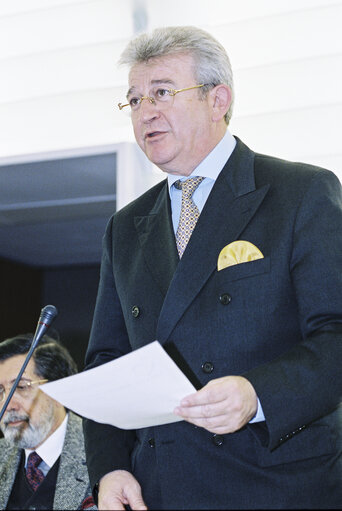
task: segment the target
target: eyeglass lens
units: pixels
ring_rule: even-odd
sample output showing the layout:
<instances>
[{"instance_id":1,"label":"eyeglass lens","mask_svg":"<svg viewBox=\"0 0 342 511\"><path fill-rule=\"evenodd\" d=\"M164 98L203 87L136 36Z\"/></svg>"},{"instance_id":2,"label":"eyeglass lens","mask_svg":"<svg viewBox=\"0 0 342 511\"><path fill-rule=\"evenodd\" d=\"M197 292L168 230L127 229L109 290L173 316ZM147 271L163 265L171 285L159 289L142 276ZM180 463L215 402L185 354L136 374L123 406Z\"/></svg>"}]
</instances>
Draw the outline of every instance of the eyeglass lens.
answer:
<instances>
[{"instance_id":1,"label":"eyeglass lens","mask_svg":"<svg viewBox=\"0 0 342 511\"><path fill-rule=\"evenodd\" d=\"M15 391L17 394L24 398L28 397L32 392L34 389L36 384L41 382L44 380L40 380L36 382L30 382L20 381ZM2 385L0 385L0 402L4 401L6 392L6 387ZM12 387L12 385L8 387L8 393Z\"/></svg>"}]
</instances>

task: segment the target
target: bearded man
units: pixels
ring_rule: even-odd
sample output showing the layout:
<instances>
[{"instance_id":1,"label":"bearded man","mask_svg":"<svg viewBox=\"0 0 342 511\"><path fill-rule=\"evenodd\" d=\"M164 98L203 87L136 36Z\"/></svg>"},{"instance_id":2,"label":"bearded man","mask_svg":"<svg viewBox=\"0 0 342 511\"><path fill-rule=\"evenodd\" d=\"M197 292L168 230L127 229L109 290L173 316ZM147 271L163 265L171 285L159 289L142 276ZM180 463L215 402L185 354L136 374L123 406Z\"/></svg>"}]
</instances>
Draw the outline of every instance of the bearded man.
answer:
<instances>
[{"instance_id":1,"label":"bearded man","mask_svg":"<svg viewBox=\"0 0 342 511\"><path fill-rule=\"evenodd\" d=\"M68 411L59 403L48 396L39 388L40 384L62 378L77 373L76 364L65 347L51 337L45 336L40 342L28 364L8 406L0 425L4 438L0 439L0 509L96 509L91 495L85 459L83 436L80 418ZM2 407L11 388L23 364L32 342L32 333L8 339L0 343L0 408Z\"/></svg>"}]
</instances>

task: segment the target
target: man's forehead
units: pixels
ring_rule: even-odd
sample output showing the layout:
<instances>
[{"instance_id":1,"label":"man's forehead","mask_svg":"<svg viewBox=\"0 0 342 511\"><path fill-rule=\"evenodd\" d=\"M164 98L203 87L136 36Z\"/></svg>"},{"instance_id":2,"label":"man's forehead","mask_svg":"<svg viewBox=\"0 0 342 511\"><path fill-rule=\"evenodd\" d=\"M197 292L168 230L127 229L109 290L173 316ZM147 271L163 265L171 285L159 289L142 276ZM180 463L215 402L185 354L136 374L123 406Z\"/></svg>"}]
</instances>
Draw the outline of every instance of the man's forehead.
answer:
<instances>
[{"instance_id":1,"label":"man's forehead","mask_svg":"<svg viewBox=\"0 0 342 511\"><path fill-rule=\"evenodd\" d=\"M1 384L9 382L15 380L23 364L26 357L26 353L22 355L15 355L7 359L0 361L0 382ZM30 380L37 376L35 372L35 364L33 359L31 359L26 367L22 378Z\"/></svg>"},{"instance_id":2,"label":"man's forehead","mask_svg":"<svg viewBox=\"0 0 342 511\"><path fill-rule=\"evenodd\" d=\"M194 70L192 65L193 61L192 57L187 54L174 54L161 57L154 57L145 62L141 62L134 65L129 72L129 83L130 87L138 85L141 82L147 82L151 84L156 83L174 83L177 79L188 75L192 76Z\"/></svg>"}]
</instances>

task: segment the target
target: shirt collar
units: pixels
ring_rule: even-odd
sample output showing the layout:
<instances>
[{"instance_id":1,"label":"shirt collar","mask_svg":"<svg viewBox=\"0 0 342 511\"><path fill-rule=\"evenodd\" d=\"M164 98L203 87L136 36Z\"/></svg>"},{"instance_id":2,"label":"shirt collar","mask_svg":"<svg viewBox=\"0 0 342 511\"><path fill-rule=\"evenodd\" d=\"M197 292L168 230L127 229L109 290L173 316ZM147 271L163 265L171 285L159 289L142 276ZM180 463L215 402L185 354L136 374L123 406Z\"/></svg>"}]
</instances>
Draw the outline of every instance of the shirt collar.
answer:
<instances>
[{"instance_id":1,"label":"shirt collar","mask_svg":"<svg viewBox=\"0 0 342 511\"><path fill-rule=\"evenodd\" d=\"M200 176L214 180L216 179L234 150L236 143L235 139L227 129L225 134L221 140L214 148L194 170L190 176L182 176L171 174L167 175L169 191L174 182L178 180L184 180L194 176Z\"/></svg>"},{"instance_id":2,"label":"shirt collar","mask_svg":"<svg viewBox=\"0 0 342 511\"><path fill-rule=\"evenodd\" d=\"M67 427L68 419L68 413L61 424L37 449L25 449L25 465L26 467L28 455L35 451L50 468L52 467L60 455L62 451Z\"/></svg>"}]
</instances>

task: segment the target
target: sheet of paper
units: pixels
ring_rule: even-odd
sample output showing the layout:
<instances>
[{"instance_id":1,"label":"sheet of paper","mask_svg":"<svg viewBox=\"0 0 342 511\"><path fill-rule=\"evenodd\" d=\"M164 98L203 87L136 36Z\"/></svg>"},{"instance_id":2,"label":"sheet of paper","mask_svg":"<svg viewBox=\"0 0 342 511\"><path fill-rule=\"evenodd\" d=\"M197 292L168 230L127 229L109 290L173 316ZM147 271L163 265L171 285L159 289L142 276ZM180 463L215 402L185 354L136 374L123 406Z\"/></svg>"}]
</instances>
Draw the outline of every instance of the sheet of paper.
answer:
<instances>
[{"instance_id":1,"label":"sheet of paper","mask_svg":"<svg viewBox=\"0 0 342 511\"><path fill-rule=\"evenodd\" d=\"M174 409L184 397L196 391L194 387L162 347L158 341L154 342L117 359L92 369L49 383L40 386L41 390L71 410L82 416L99 422L113 425L123 429L134 429L180 421L183 420L172 413Z\"/></svg>"}]
</instances>

